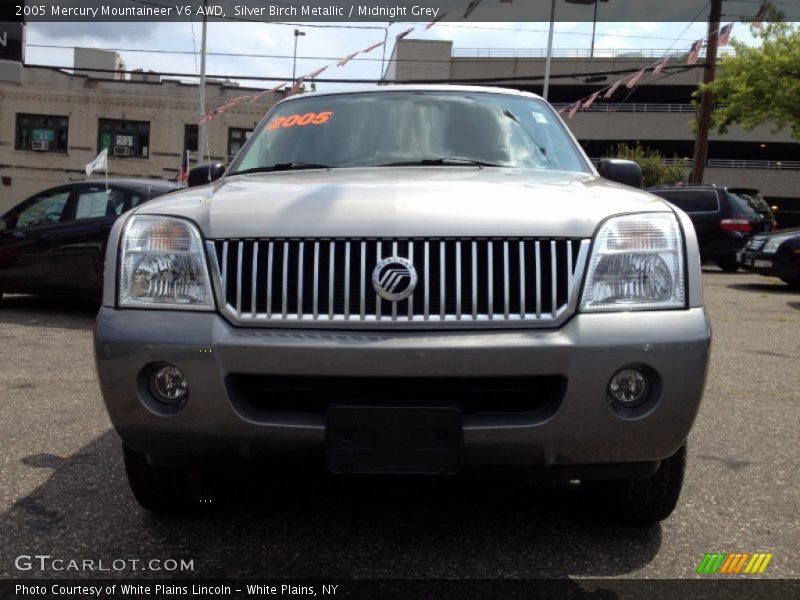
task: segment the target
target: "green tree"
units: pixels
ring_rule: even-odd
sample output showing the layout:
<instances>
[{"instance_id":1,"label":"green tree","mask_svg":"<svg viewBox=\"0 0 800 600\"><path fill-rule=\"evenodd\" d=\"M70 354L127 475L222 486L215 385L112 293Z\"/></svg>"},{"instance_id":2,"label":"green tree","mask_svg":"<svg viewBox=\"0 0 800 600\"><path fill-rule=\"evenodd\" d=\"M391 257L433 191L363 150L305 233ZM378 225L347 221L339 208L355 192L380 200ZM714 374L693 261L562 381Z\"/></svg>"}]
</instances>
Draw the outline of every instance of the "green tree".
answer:
<instances>
[{"instance_id":1,"label":"green tree","mask_svg":"<svg viewBox=\"0 0 800 600\"><path fill-rule=\"evenodd\" d=\"M713 92L716 107L712 115L712 127L724 134L731 124L740 124L746 131L768 121L774 124L773 133L789 126L793 138L800 141L800 27L784 22L773 22L751 30L761 41L760 47L750 47L734 39L732 44L737 54L723 57L719 64L715 81L705 86L701 84L700 90L709 89Z\"/></svg>"},{"instance_id":2,"label":"green tree","mask_svg":"<svg viewBox=\"0 0 800 600\"><path fill-rule=\"evenodd\" d=\"M637 162L642 169L643 177L643 187L649 187L664 184L673 184L686 181L688 177L688 161L674 156L671 164L666 164L665 159L658 151L646 148L637 143L634 147L626 144L619 144L608 157L631 160Z\"/></svg>"}]
</instances>

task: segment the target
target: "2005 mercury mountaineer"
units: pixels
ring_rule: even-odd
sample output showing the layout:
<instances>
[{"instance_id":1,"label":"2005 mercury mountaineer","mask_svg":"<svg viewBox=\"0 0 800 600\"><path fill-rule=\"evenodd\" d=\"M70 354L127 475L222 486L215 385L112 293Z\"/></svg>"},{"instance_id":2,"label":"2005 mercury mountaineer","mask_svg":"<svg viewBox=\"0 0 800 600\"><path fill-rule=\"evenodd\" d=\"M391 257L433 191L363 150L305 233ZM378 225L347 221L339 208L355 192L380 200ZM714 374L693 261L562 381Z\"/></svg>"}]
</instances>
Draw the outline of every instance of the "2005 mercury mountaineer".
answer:
<instances>
[{"instance_id":1,"label":"2005 mercury mountaineer","mask_svg":"<svg viewBox=\"0 0 800 600\"><path fill-rule=\"evenodd\" d=\"M668 517L678 500L685 461L685 442L702 398L711 333L702 301L699 254L692 224L683 213L656 197L622 183L641 184L641 172L637 164L607 159L595 170L554 110L536 95L499 89L446 86L390 86L376 89L294 96L275 104L226 171L219 164L197 167L203 184L148 203L117 222L108 245L103 306L98 316L95 339L97 368L108 412L124 443L125 466L135 497L148 509L172 514L191 507L197 467L219 459L285 460L309 456L335 473L457 473L464 467L521 467L533 474L581 481L593 503L628 521L649 522Z\"/></svg>"}]
</instances>

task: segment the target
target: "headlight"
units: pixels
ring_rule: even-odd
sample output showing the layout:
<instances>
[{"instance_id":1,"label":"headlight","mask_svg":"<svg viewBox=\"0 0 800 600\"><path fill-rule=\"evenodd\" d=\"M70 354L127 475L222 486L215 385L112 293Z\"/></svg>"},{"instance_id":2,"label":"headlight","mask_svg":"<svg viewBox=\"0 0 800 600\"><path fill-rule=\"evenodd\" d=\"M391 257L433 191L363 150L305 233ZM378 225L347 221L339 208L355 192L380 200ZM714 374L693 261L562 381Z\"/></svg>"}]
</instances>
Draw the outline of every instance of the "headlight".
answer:
<instances>
[{"instance_id":1,"label":"headlight","mask_svg":"<svg viewBox=\"0 0 800 600\"><path fill-rule=\"evenodd\" d=\"M119 303L122 307L213 310L214 304L205 255L200 234L194 225L183 219L153 216L133 216L125 227L122 240L119 280Z\"/></svg>"},{"instance_id":2,"label":"headlight","mask_svg":"<svg viewBox=\"0 0 800 600\"><path fill-rule=\"evenodd\" d=\"M794 234L771 236L763 248L761 252L768 253L776 253L780 245L784 242L797 235L795 232Z\"/></svg>"},{"instance_id":3,"label":"headlight","mask_svg":"<svg viewBox=\"0 0 800 600\"><path fill-rule=\"evenodd\" d=\"M582 311L646 310L656 309L679 308L685 307L684 263L682 237L676 217L671 213L643 213L612 218L603 224L596 237L587 272L587 276L580 307Z\"/></svg>"}]
</instances>

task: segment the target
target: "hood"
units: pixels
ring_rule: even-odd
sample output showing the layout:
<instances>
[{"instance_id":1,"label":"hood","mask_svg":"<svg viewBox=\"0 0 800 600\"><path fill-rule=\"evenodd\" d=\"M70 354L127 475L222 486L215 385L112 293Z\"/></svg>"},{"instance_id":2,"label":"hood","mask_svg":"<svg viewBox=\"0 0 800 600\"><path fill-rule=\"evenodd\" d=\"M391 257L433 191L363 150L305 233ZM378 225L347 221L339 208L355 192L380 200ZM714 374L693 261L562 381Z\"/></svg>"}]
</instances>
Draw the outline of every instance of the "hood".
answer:
<instances>
[{"instance_id":1,"label":"hood","mask_svg":"<svg viewBox=\"0 0 800 600\"><path fill-rule=\"evenodd\" d=\"M383 167L296 171L230 176L208 186L194 188L149 202L135 212L182 216L196 221L207 238L374 237L590 237L600 222L609 216L631 212L671 210L663 200L646 192L610 182L591 174L523 169L461 167Z\"/></svg>"}]
</instances>

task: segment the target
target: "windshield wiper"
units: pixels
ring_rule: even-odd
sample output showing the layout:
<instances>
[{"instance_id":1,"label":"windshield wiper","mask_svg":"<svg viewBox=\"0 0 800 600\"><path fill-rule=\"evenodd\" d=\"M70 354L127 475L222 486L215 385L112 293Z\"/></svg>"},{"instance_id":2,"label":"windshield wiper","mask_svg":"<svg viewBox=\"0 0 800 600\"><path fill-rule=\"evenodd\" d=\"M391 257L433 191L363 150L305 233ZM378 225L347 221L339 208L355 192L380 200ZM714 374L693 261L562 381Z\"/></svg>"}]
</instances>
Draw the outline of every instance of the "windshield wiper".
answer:
<instances>
[{"instance_id":1,"label":"windshield wiper","mask_svg":"<svg viewBox=\"0 0 800 600\"><path fill-rule=\"evenodd\" d=\"M459 166L498 167L507 166L473 159L458 157L440 157L442 158L425 159L395 162L375 165L381 167L412 166L446 166L450 165Z\"/></svg>"},{"instance_id":2,"label":"windshield wiper","mask_svg":"<svg viewBox=\"0 0 800 600\"><path fill-rule=\"evenodd\" d=\"M294 170L317 169L327 169L336 168L326 165L302 162L290 162L286 163L280 163L268 166L251 168L238 171L232 173L229 175L237 175L262 172L273 172Z\"/></svg>"},{"instance_id":3,"label":"windshield wiper","mask_svg":"<svg viewBox=\"0 0 800 600\"><path fill-rule=\"evenodd\" d=\"M508 109L504 109L503 114L507 117L512 120L527 134L529 138L534 144L548 163L552 163L552 161L548 155L545 147L540 144L532 132L528 130L512 112Z\"/></svg>"}]
</instances>

